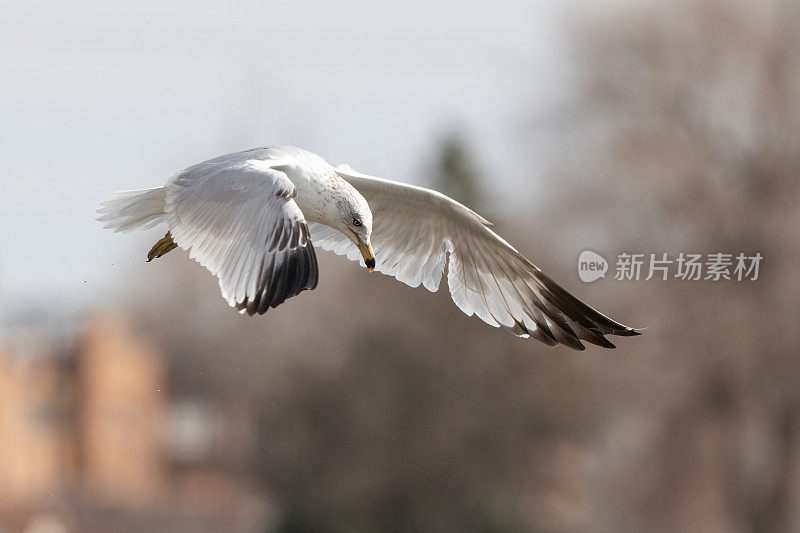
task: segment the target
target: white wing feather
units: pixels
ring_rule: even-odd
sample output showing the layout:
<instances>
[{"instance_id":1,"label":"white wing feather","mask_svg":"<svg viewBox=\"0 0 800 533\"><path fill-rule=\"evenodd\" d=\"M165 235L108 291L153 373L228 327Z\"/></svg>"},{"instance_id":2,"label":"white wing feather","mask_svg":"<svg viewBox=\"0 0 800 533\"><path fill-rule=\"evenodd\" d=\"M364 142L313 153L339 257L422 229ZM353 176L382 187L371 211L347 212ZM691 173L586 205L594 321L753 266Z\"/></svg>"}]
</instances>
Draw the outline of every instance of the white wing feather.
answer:
<instances>
[{"instance_id":1,"label":"white wing feather","mask_svg":"<svg viewBox=\"0 0 800 533\"><path fill-rule=\"evenodd\" d=\"M361 174L344 165L336 171L365 197L373 213L372 245L375 250L375 269L413 287L421 284L431 291L437 291L445 266L448 262L448 284L453 301L467 315L475 314L485 322L496 327L502 326L523 337L532 336L549 345L562 343L576 349L585 349L579 338L605 347L615 347L603 335L637 335L636 331L603 315L568 293L487 226L488 222L465 206L436 191ZM315 244L357 261L361 257L355 246L339 232L320 225L312 225L312 239Z\"/></svg>"},{"instance_id":2,"label":"white wing feather","mask_svg":"<svg viewBox=\"0 0 800 533\"><path fill-rule=\"evenodd\" d=\"M188 168L171 178L166 187L165 217L175 242L219 278L222 295L231 305L249 314L262 313L304 290L316 288L318 276L317 262L303 214L293 199L296 194L295 186L284 173L271 168L269 161L225 158L219 158Z\"/></svg>"}]
</instances>

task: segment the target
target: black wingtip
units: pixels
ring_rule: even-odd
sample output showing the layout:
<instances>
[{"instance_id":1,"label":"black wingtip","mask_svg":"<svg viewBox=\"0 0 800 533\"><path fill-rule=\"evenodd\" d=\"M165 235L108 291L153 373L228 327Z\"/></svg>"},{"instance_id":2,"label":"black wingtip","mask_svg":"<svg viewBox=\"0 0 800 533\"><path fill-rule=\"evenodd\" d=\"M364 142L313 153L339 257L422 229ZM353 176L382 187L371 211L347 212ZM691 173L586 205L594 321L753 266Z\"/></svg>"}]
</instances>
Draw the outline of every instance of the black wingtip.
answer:
<instances>
[{"instance_id":1,"label":"black wingtip","mask_svg":"<svg viewBox=\"0 0 800 533\"><path fill-rule=\"evenodd\" d=\"M305 245L288 251L282 261L277 264L271 260L263 260L258 270L258 288L256 294L247 296L241 301L235 303L236 309L250 316L265 314L270 308L275 308L290 298L298 295L305 290L312 290L317 286L318 278L318 266L314 249L307 238ZM296 238L298 245L302 236Z\"/></svg>"}]
</instances>

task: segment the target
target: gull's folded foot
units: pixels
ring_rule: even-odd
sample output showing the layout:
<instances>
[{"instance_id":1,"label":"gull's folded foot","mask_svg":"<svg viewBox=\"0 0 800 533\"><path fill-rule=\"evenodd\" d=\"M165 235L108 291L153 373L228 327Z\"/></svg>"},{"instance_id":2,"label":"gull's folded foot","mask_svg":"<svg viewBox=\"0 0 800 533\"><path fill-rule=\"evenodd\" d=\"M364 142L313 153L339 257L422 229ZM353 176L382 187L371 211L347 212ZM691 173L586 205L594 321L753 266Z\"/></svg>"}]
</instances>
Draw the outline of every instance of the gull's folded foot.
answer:
<instances>
[{"instance_id":1,"label":"gull's folded foot","mask_svg":"<svg viewBox=\"0 0 800 533\"><path fill-rule=\"evenodd\" d=\"M150 262L152 259L161 257L178 246L173 240L170 232L167 232L163 238L161 239L152 247L147 256L147 262Z\"/></svg>"}]
</instances>

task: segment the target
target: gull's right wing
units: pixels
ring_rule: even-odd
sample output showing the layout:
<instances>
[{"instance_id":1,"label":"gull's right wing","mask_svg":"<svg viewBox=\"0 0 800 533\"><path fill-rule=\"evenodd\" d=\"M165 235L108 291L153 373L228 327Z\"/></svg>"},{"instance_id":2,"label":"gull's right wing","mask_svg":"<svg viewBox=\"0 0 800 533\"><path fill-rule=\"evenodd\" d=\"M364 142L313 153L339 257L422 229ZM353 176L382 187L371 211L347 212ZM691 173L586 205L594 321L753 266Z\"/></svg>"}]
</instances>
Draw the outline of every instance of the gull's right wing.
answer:
<instances>
[{"instance_id":1,"label":"gull's right wing","mask_svg":"<svg viewBox=\"0 0 800 533\"><path fill-rule=\"evenodd\" d=\"M608 348L615 347L604 335L634 336L638 332L600 313L566 291L488 227L488 221L465 206L433 190L361 174L345 166L339 166L336 172L357 189L369 203L374 216L372 239L377 270L413 287L423 285L430 291L437 291L447 261L448 267L448 284L453 301L467 315L475 314L485 322L496 327L502 326L520 337L531 336L551 346L561 343L575 349L585 349L582 340ZM314 243L356 261L360 256L354 245L340 233L324 226L311 225Z\"/></svg>"}]
</instances>

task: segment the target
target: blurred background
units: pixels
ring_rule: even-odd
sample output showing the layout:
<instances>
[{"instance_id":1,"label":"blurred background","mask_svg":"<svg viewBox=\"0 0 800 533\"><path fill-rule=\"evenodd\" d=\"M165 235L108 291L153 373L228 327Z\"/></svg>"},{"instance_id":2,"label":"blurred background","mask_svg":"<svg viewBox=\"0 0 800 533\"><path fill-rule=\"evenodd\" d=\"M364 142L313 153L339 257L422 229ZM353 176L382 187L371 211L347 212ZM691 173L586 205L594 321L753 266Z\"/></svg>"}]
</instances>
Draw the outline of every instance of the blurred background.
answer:
<instances>
[{"instance_id":1,"label":"blurred background","mask_svg":"<svg viewBox=\"0 0 800 533\"><path fill-rule=\"evenodd\" d=\"M390 6L365 2L145 2L35 2L4 4L0 25L0 393L0 532L90 532L653 531L800 531L800 189L800 6L790 0L516 1L435 4L413 0ZM260 318L241 317L226 305L211 274L179 252L145 265L145 254L164 228L124 236L101 230L92 210L116 190L158 186L177 170L219 154L268 144L293 144L368 173L438 188L481 211L523 253L579 297L627 324L650 327L642 337L618 339L618 350L552 348L490 328L461 314L446 294L415 290L320 250L320 286ZM599 281L586 285L577 278L576 257L587 248L612 259L625 253L760 253L764 258L757 281Z\"/></svg>"}]
</instances>

